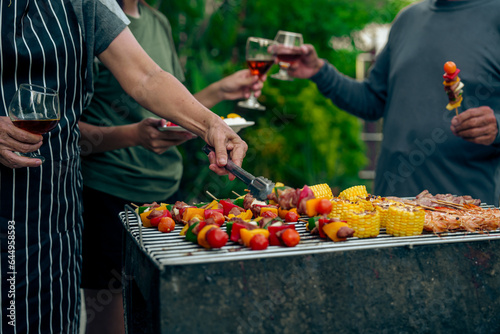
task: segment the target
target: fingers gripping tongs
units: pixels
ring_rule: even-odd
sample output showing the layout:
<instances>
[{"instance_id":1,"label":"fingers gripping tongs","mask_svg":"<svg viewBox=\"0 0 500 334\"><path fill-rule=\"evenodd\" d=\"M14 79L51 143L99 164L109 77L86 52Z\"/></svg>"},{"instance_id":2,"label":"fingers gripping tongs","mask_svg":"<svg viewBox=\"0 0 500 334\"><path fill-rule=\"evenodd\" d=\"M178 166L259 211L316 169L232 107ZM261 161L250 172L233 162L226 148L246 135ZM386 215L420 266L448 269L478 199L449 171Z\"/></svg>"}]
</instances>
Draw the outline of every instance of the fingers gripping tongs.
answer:
<instances>
[{"instance_id":1,"label":"fingers gripping tongs","mask_svg":"<svg viewBox=\"0 0 500 334\"><path fill-rule=\"evenodd\" d=\"M254 176L235 164L232 160L228 159L227 163L225 167L227 170L247 185L250 192L256 199L261 200L266 200L268 195L272 193L275 185L272 181L262 176L256 177ZM214 152L214 148L207 144L202 149L207 155L211 152Z\"/></svg>"}]
</instances>

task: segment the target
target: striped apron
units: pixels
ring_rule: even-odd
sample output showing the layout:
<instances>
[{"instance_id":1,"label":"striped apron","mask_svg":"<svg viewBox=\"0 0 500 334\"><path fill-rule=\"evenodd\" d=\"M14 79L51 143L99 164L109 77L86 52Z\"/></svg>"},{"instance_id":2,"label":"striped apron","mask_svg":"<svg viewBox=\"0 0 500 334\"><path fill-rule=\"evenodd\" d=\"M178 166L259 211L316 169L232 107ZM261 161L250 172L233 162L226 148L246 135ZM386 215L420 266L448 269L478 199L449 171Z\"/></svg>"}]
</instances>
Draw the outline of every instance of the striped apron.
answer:
<instances>
[{"instance_id":1,"label":"striped apron","mask_svg":"<svg viewBox=\"0 0 500 334\"><path fill-rule=\"evenodd\" d=\"M86 53L75 13L69 1L49 0L1 0L0 5L0 116L6 116L10 100L20 83L30 83L53 88L60 93L61 119L57 128L43 136L43 144L39 151L47 160L38 168L24 168L13 170L0 165L0 240L1 252L0 265L1 303L0 314L2 333L78 333L80 306L79 287L80 283L82 222L81 217L81 181L77 125L85 97Z\"/></svg>"}]
</instances>

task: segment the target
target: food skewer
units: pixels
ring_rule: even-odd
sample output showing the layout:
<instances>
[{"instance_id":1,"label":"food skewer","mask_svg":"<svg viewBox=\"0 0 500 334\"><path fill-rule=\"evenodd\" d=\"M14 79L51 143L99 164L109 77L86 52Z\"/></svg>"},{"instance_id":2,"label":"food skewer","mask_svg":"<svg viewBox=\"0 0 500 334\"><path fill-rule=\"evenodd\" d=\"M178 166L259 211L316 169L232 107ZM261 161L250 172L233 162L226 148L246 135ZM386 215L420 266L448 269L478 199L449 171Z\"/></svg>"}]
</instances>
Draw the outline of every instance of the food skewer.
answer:
<instances>
[{"instance_id":1,"label":"food skewer","mask_svg":"<svg viewBox=\"0 0 500 334\"><path fill-rule=\"evenodd\" d=\"M234 191L231 192L237 196L237 197L241 197L239 194Z\"/></svg>"},{"instance_id":2,"label":"food skewer","mask_svg":"<svg viewBox=\"0 0 500 334\"><path fill-rule=\"evenodd\" d=\"M455 109L455 112L458 117L458 106L459 108L463 99L462 94L464 85L458 76L460 69L457 68L455 63L451 61L445 62L444 69L445 72L443 76L444 80L443 83L446 94L447 93L449 101L448 105L445 107L449 110Z\"/></svg>"},{"instance_id":3,"label":"food skewer","mask_svg":"<svg viewBox=\"0 0 500 334\"><path fill-rule=\"evenodd\" d=\"M139 206L134 203L131 203L132 206L136 208L139 208Z\"/></svg>"}]
</instances>

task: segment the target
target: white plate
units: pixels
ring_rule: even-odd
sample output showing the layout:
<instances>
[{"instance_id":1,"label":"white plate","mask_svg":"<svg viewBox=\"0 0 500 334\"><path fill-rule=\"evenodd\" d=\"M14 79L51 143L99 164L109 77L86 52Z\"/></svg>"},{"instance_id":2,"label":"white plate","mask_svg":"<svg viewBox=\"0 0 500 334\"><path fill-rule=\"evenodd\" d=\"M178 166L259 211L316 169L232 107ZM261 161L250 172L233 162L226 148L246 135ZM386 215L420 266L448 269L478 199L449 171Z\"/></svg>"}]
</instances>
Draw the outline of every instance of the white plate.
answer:
<instances>
[{"instance_id":1,"label":"white plate","mask_svg":"<svg viewBox=\"0 0 500 334\"><path fill-rule=\"evenodd\" d=\"M255 122L251 121L247 121L240 123L230 124L229 127L230 127L237 133L242 129L251 126L255 124ZM189 132L189 131L180 126L169 126L167 127L159 127L158 129L161 131L165 131L184 132Z\"/></svg>"}]
</instances>

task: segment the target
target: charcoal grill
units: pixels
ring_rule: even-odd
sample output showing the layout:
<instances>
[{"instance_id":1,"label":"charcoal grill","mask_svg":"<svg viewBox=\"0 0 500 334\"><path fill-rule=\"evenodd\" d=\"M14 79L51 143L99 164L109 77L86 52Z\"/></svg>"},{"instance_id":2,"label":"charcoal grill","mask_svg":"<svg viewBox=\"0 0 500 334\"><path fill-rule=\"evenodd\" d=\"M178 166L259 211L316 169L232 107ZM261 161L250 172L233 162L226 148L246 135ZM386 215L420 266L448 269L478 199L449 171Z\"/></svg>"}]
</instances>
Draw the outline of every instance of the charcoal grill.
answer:
<instances>
[{"instance_id":1,"label":"charcoal grill","mask_svg":"<svg viewBox=\"0 0 500 334\"><path fill-rule=\"evenodd\" d=\"M253 251L230 242L223 249L207 250L187 241L179 234L181 227L177 225L173 232L165 234L153 229L143 228L139 217L128 205L120 216L124 226L124 271L123 279L127 329L129 333L326 333L430 332L451 333L461 332L490 333L500 331L500 314L496 311L500 304L500 242L500 231L485 233L456 232L437 235L429 233L411 237L395 237L387 235L383 229L378 237L366 239L351 238L339 244L324 240L307 232L304 224L298 223L296 228L302 238L300 244L292 248L272 246L263 251Z\"/></svg>"}]
</instances>

